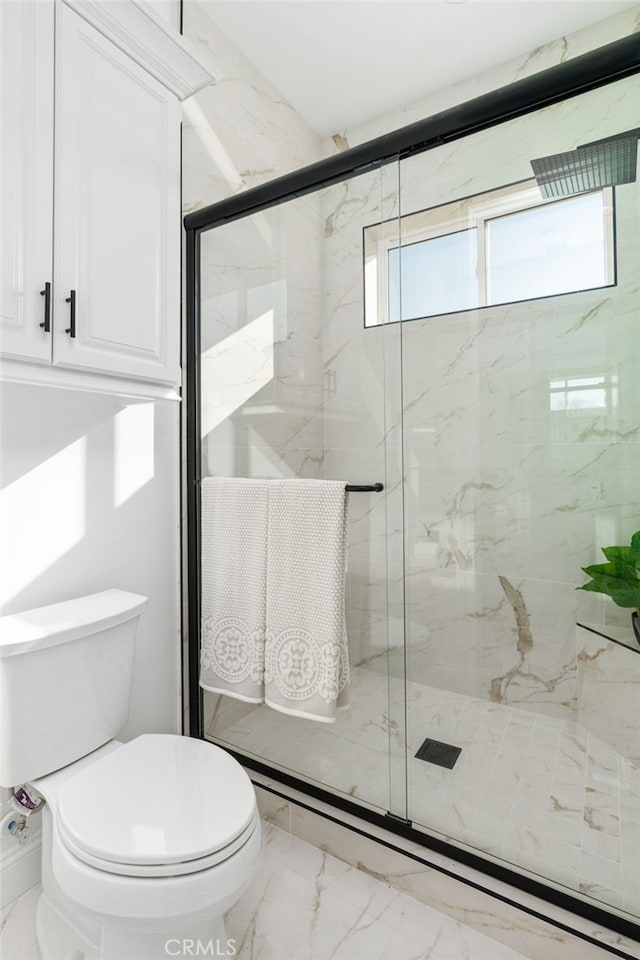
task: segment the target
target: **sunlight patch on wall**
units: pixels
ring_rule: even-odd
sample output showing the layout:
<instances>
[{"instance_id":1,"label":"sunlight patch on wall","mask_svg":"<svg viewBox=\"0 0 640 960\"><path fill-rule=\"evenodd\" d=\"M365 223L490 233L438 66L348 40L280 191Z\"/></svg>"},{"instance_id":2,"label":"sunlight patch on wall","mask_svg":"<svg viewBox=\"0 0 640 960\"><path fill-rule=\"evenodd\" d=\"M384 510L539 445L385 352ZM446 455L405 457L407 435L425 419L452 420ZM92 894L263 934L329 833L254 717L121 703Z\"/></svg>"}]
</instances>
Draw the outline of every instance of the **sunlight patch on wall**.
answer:
<instances>
[{"instance_id":1,"label":"sunlight patch on wall","mask_svg":"<svg viewBox=\"0 0 640 960\"><path fill-rule=\"evenodd\" d=\"M0 492L0 543L11 545L11 552L3 553L0 560L1 603L7 603L27 587L74 546L83 539L86 533L86 437L82 437L14 481Z\"/></svg>"},{"instance_id":2,"label":"sunlight patch on wall","mask_svg":"<svg viewBox=\"0 0 640 960\"><path fill-rule=\"evenodd\" d=\"M114 508L118 508L154 477L154 404L150 403L130 404L114 416Z\"/></svg>"},{"instance_id":3,"label":"sunlight patch on wall","mask_svg":"<svg viewBox=\"0 0 640 960\"><path fill-rule=\"evenodd\" d=\"M201 402L202 436L205 436L240 408L274 378L274 310L270 309L207 350L202 356L201 380L203 385Z\"/></svg>"}]
</instances>

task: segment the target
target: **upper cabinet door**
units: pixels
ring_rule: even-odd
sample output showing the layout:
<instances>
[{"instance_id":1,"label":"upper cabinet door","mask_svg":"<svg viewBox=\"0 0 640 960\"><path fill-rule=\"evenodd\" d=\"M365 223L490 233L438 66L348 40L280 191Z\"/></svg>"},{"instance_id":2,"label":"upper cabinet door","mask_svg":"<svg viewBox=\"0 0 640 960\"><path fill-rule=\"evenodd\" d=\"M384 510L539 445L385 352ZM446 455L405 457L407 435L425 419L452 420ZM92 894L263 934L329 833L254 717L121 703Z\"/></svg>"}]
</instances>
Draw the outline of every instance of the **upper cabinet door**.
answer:
<instances>
[{"instance_id":1,"label":"upper cabinet door","mask_svg":"<svg viewBox=\"0 0 640 960\"><path fill-rule=\"evenodd\" d=\"M180 333L179 277L180 265L180 110L177 98L63 3L56 6L56 114L55 153L54 364L172 383L179 381Z\"/></svg>"},{"instance_id":2,"label":"upper cabinet door","mask_svg":"<svg viewBox=\"0 0 640 960\"><path fill-rule=\"evenodd\" d=\"M0 3L0 342L0 352L6 356L51 362L51 334L44 330L46 297L40 293L52 279L53 141L53 0L23 0L23 2Z\"/></svg>"}]
</instances>

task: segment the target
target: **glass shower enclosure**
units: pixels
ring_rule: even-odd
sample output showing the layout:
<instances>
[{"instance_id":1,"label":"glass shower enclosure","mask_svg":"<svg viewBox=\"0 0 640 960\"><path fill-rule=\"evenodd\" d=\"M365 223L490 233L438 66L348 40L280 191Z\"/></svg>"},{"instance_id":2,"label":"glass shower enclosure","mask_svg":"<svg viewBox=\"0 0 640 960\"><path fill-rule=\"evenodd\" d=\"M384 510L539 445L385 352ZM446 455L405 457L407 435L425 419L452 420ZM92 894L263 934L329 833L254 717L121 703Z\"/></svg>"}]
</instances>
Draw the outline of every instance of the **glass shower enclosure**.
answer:
<instances>
[{"instance_id":1,"label":"glass shower enclosure","mask_svg":"<svg viewBox=\"0 0 640 960\"><path fill-rule=\"evenodd\" d=\"M595 593L577 590L603 547L627 544L640 525L640 340L640 188L636 176L639 50L623 40L605 56L590 55L373 143L318 165L187 217L189 314L188 387L190 674L192 733L230 749L241 759L322 797L476 864L503 868L515 883L536 881L551 899L561 892L578 912L602 910L610 926L637 932L640 904L640 648L631 629L630 611ZM290 716L261 705L198 689L200 572L199 482L209 477L324 478L375 489L349 493L346 598L351 706L331 725Z\"/></svg>"}]
</instances>

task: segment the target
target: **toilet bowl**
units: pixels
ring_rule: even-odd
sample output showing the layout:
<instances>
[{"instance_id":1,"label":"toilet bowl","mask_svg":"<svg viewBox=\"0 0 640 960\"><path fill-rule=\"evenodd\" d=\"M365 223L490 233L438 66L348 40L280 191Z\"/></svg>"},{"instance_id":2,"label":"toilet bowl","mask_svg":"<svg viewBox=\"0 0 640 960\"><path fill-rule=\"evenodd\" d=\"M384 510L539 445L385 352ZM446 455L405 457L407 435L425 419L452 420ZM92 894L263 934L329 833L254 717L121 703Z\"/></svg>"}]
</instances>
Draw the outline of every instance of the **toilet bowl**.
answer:
<instances>
[{"instance_id":1,"label":"toilet bowl","mask_svg":"<svg viewBox=\"0 0 640 960\"><path fill-rule=\"evenodd\" d=\"M8 716L19 699L21 682L34 681L46 670L49 711L40 703L21 726L16 722L12 735L24 737L21 751L5 728L0 734L0 783L13 786L26 782L43 796L42 891L37 909L36 932L43 960L152 960L181 955L181 945L199 943L206 956L233 956L236 945L227 941L223 915L238 899L254 875L261 851L261 829L253 787L243 768L227 752L205 741L168 734L146 734L124 744L113 737L125 718L123 685L129 686L135 625L145 599L119 591L59 604L0 620L0 696L8 692ZM73 687L83 684L73 703ZM40 734L32 748L29 737Z\"/></svg>"},{"instance_id":2,"label":"toilet bowl","mask_svg":"<svg viewBox=\"0 0 640 960\"><path fill-rule=\"evenodd\" d=\"M141 960L167 956L166 943L205 939L217 945L209 954L224 956L225 933L222 915L237 901L255 872L261 850L261 828L252 785L240 765L223 750L203 741L169 735L144 735L126 744L109 743L86 758L31 784L45 797L42 850L50 868L43 875L43 890L38 908L38 941L45 960L64 960L80 949L85 960Z\"/></svg>"}]
</instances>

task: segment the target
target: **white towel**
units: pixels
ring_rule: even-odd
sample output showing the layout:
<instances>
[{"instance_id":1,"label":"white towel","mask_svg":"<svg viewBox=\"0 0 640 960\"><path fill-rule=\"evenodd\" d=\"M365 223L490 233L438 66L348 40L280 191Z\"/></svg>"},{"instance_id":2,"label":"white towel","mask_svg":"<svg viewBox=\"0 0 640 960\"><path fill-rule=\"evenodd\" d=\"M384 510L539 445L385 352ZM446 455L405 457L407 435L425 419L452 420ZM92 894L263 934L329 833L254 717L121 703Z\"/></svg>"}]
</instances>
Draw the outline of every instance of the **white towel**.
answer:
<instances>
[{"instance_id":1,"label":"white towel","mask_svg":"<svg viewBox=\"0 0 640 960\"><path fill-rule=\"evenodd\" d=\"M265 702L279 711L326 722L335 722L337 709L348 704L349 664L345 620L345 586L347 497L344 482L288 479L271 481L269 487L269 516L267 546L267 605L265 671Z\"/></svg>"},{"instance_id":2,"label":"white towel","mask_svg":"<svg viewBox=\"0 0 640 960\"><path fill-rule=\"evenodd\" d=\"M200 685L206 690L231 695L244 701L259 703L264 700L264 669L266 601L267 522L269 481L263 480L220 478L204 478L201 484L202 584L201 664Z\"/></svg>"}]
</instances>

